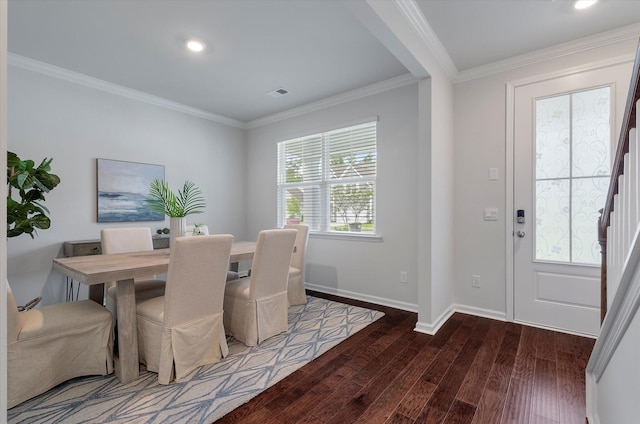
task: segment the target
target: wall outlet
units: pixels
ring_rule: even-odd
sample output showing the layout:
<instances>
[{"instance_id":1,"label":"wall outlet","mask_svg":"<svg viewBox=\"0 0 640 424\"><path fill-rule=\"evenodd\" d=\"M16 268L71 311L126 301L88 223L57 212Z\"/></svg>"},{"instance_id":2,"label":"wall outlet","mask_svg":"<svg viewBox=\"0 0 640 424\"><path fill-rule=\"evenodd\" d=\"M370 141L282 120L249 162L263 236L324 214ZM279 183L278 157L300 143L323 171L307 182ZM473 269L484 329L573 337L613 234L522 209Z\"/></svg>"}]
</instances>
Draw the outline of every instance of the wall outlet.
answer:
<instances>
[{"instance_id":1,"label":"wall outlet","mask_svg":"<svg viewBox=\"0 0 640 424\"><path fill-rule=\"evenodd\" d=\"M400 276L400 282L405 284L408 283L408 273L405 271L401 271Z\"/></svg>"},{"instance_id":2,"label":"wall outlet","mask_svg":"<svg viewBox=\"0 0 640 424\"><path fill-rule=\"evenodd\" d=\"M479 288L480 288L480 276L476 275L472 275L472 287Z\"/></svg>"}]
</instances>

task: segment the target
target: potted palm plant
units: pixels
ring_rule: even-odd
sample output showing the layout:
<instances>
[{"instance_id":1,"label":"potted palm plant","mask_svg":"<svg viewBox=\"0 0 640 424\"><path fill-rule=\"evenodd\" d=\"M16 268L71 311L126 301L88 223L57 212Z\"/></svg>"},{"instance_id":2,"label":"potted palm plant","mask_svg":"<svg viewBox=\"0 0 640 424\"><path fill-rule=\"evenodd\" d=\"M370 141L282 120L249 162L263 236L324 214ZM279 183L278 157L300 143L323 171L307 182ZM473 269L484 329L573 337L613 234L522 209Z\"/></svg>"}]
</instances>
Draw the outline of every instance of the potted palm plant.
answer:
<instances>
[{"instance_id":1,"label":"potted palm plant","mask_svg":"<svg viewBox=\"0 0 640 424\"><path fill-rule=\"evenodd\" d=\"M193 182L186 180L182 188L178 190L177 194L171 191L167 182L156 178L150 185L149 197L147 200L148 208L154 212L166 215L170 217L170 244L175 237L184 236L186 228L186 216L192 214L203 213L206 204L201 191Z\"/></svg>"}]
</instances>

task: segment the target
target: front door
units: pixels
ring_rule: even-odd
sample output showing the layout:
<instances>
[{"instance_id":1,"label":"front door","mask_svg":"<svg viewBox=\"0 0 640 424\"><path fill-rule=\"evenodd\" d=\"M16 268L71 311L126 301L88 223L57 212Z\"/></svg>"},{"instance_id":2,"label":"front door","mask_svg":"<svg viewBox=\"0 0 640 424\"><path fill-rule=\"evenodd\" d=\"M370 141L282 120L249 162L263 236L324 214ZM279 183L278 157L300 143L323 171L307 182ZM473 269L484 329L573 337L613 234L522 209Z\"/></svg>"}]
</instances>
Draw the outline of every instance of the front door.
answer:
<instances>
[{"instance_id":1,"label":"front door","mask_svg":"<svg viewBox=\"0 0 640 424\"><path fill-rule=\"evenodd\" d=\"M613 112L623 115L631 68L630 64L623 64L516 87L514 91L514 209L513 213L514 271L514 319L520 322L589 335L598 335L600 325L600 251L597 239L598 210L603 207L609 183L612 158L620 125Z\"/></svg>"}]
</instances>

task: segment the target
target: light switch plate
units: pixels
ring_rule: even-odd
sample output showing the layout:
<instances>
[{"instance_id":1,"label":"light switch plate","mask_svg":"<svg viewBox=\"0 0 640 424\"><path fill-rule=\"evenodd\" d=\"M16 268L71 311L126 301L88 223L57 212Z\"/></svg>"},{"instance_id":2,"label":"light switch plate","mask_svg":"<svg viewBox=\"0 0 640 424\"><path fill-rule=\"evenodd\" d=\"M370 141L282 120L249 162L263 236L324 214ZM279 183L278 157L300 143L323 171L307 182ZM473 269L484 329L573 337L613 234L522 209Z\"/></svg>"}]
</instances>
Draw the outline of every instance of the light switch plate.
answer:
<instances>
[{"instance_id":1,"label":"light switch plate","mask_svg":"<svg viewBox=\"0 0 640 424\"><path fill-rule=\"evenodd\" d=\"M498 208L485 208L484 213L484 220L487 221L497 221L498 217Z\"/></svg>"},{"instance_id":2,"label":"light switch plate","mask_svg":"<svg viewBox=\"0 0 640 424\"><path fill-rule=\"evenodd\" d=\"M489 171L489 179L490 181L494 181L499 179L499 175L498 168L490 168Z\"/></svg>"}]
</instances>

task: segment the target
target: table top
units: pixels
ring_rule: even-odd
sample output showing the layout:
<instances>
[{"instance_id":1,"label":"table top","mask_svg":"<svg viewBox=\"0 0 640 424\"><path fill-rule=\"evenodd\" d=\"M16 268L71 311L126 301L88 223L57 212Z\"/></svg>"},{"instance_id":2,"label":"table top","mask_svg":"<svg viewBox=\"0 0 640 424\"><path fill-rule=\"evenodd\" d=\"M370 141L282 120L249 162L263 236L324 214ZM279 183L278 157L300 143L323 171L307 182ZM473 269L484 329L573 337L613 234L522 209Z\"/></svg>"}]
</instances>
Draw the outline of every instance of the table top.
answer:
<instances>
[{"instance_id":1,"label":"table top","mask_svg":"<svg viewBox=\"0 0 640 424\"><path fill-rule=\"evenodd\" d=\"M151 251L144 251L114 254L107 254L53 259L53 268L80 282L89 285L100 284L113 281L166 273L168 269L170 249L158 249ZM256 242L240 241L234 242L231 249L230 262L235 262L252 259L255 252Z\"/></svg>"}]
</instances>

